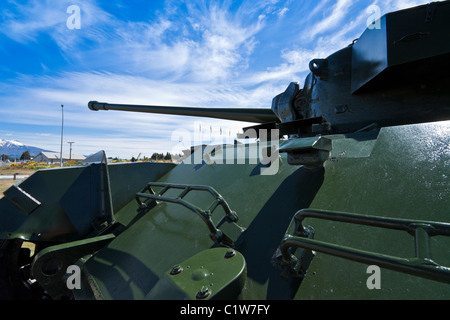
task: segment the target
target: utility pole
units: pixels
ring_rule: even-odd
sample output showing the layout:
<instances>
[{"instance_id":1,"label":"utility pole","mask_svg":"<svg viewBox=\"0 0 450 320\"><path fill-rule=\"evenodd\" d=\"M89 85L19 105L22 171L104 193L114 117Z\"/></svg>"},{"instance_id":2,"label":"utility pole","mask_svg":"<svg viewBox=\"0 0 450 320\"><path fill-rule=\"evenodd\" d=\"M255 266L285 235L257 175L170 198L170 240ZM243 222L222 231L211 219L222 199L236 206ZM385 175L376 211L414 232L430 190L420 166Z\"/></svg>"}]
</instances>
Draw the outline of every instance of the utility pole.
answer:
<instances>
[{"instance_id":1,"label":"utility pole","mask_svg":"<svg viewBox=\"0 0 450 320\"><path fill-rule=\"evenodd\" d=\"M61 104L62 115L62 119L61 136L61 142L60 159L60 167L63 167L63 159L62 155L63 147L63 132L64 118L63 105Z\"/></svg>"},{"instance_id":2,"label":"utility pole","mask_svg":"<svg viewBox=\"0 0 450 320\"><path fill-rule=\"evenodd\" d=\"M76 143L74 142L68 142L70 145L70 153L69 160L71 160L72 146L73 143Z\"/></svg>"}]
</instances>

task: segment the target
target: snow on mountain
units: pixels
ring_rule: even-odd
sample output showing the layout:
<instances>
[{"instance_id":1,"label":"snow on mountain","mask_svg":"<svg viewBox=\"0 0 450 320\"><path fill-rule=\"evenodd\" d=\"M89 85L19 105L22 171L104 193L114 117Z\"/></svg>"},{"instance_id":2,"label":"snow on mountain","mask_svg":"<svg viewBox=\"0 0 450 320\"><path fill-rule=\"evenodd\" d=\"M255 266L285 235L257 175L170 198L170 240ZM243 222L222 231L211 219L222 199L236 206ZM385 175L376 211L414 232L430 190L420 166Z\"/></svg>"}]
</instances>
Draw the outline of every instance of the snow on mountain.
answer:
<instances>
[{"instance_id":1,"label":"snow on mountain","mask_svg":"<svg viewBox=\"0 0 450 320\"><path fill-rule=\"evenodd\" d=\"M4 140L0 138L0 147L11 147L16 146L20 147L25 146L24 144L18 141L14 140Z\"/></svg>"},{"instance_id":2,"label":"snow on mountain","mask_svg":"<svg viewBox=\"0 0 450 320\"><path fill-rule=\"evenodd\" d=\"M36 147L30 146L28 146L16 140L5 140L1 138L0 139L0 155L4 154L11 158L20 158L23 153L23 152L28 151L32 157L36 156L38 154L43 151L49 151L51 150L47 150Z\"/></svg>"}]
</instances>

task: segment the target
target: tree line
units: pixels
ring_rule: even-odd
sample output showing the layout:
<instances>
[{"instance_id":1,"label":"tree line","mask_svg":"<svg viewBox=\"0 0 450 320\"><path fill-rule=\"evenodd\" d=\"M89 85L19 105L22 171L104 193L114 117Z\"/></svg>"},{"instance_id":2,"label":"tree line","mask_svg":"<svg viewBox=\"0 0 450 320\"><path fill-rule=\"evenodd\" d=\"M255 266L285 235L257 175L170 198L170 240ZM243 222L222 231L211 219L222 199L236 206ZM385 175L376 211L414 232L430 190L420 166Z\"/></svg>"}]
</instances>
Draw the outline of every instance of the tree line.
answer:
<instances>
[{"instance_id":1,"label":"tree line","mask_svg":"<svg viewBox=\"0 0 450 320\"><path fill-rule=\"evenodd\" d=\"M154 152L151 156L150 158L144 156L141 160L147 161L152 160L156 161L165 160L172 160L173 158L173 156L168 152L165 153L167 154ZM134 162L140 159L133 157L131 158L131 162ZM180 156L182 155L177 155Z\"/></svg>"},{"instance_id":2,"label":"tree line","mask_svg":"<svg viewBox=\"0 0 450 320\"><path fill-rule=\"evenodd\" d=\"M31 156L29 152L28 151L24 151L21 156L18 160L31 160ZM1 156L1 160L2 162L6 162L8 160L13 161L18 158L12 158L6 155L7 154L2 154Z\"/></svg>"},{"instance_id":3,"label":"tree line","mask_svg":"<svg viewBox=\"0 0 450 320\"><path fill-rule=\"evenodd\" d=\"M149 158L145 156L144 155L143 160L172 160L172 155L168 152L165 153L167 154L154 152L151 156L150 158ZM31 156L29 152L25 151L26 152L23 152L21 156L18 160L31 160ZM5 154L1 154L1 161L6 162L7 160L14 161L15 159L10 157ZM134 162L139 160L132 156L131 161ZM118 157L114 159L118 160Z\"/></svg>"}]
</instances>

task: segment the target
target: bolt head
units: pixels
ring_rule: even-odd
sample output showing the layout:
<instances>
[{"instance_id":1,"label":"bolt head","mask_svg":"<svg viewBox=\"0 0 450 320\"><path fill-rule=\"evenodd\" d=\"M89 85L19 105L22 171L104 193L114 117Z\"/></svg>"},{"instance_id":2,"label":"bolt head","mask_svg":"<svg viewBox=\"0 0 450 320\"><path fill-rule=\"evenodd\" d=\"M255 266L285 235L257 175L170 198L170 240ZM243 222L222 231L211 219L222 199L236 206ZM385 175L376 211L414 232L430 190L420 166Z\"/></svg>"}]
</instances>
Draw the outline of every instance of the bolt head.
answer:
<instances>
[{"instance_id":1,"label":"bolt head","mask_svg":"<svg viewBox=\"0 0 450 320\"><path fill-rule=\"evenodd\" d=\"M196 298L200 300L200 299L204 299L211 295L211 290L206 286L202 286L198 291L196 295Z\"/></svg>"},{"instance_id":2,"label":"bolt head","mask_svg":"<svg viewBox=\"0 0 450 320\"><path fill-rule=\"evenodd\" d=\"M180 265L175 265L170 272L171 275L175 275L180 273L184 270L183 269Z\"/></svg>"},{"instance_id":3,"label":"bolt head","mask_svg":"<svg viewBox=\"0 0 450 320\"><path fill-rule=\"evenodd\" d=\"M228 249L225 255L225 259L226 257L227 259L235 256L236 254L235 250L231 249Z\"/></svg>"}]
</instances>

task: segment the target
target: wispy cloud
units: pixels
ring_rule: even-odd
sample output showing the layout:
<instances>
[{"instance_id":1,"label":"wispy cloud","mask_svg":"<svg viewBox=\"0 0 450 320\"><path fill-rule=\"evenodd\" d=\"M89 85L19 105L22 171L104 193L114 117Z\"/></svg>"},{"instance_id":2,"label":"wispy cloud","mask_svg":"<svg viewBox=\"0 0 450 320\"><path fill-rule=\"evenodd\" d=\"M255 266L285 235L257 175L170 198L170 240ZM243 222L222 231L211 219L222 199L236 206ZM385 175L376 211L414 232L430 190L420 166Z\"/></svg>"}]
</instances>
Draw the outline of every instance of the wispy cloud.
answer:
<instances>
[{"instance_id":1,"label":"wispy cloud","mask_svg":"<svg viewBox=\"0 0 450 320\"><path fill-rule=\"evenodd\" d=\"M350 0L338 0L336 4L331 7L331 13L326 15L325 18L314 24L310 30L306 34L308 39L312 39L318 35L331 30L332 31L336 30L342 22L347 15L349 9L354 2Z\"/></svg>"},{"instance_id":2,"label":"wispy cloud","mask_svg":"<svg viewBox=\"0 0 450 320\"><path fill-rule=\"evenodd\" d=\"M2 10L2 17L0 25L0 32L12 39L21 43L33 42L37 42L43 34L51 37L60 48L65 51L73 49L76 45L80 43L80 32L84 42L87 38L92 41L97 41L102 38L110 38L102 27L114 20L112 16L96 6L94 0L81 1L77 0L73 1L65 0L55 2L50 0L38 1L29 0L29 1L18 3L11 0L12 5ZM66 23L69 16L66 9L71 5L78 5L81 9L83 13L82 18L82 25L83 27L79 33L71 32L67 27Z\"/></svg>"}]
</instances>

